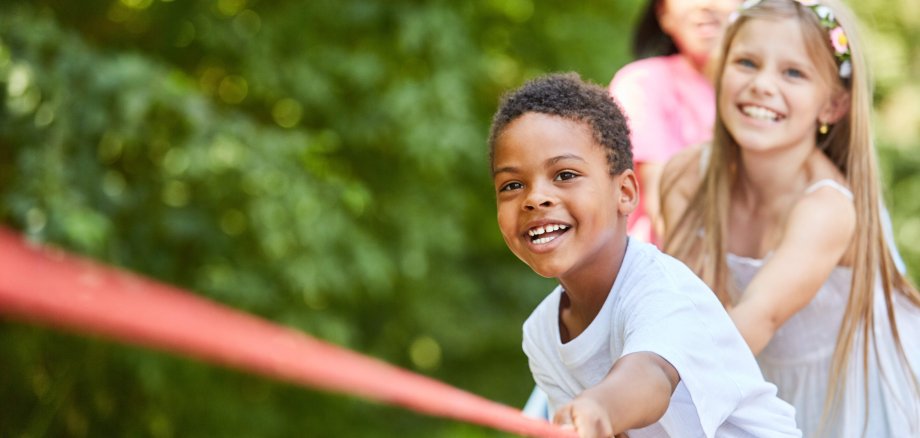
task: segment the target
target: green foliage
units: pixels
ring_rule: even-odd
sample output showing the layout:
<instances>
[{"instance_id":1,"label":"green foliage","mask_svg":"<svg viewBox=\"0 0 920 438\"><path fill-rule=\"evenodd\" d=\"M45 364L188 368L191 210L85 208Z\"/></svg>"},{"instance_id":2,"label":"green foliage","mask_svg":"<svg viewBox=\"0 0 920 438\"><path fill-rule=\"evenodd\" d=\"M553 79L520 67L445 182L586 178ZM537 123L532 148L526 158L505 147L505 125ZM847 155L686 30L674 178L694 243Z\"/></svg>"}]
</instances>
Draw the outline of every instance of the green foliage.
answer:
<instances>
[{"instance_id":1,"label":"green foliage","mask_svg":"<svg viewBox=\"0 0 920 438\"><path fill-rule=\"evenodd\" d=\"M851 2L852 6L866 25L863 34L870 49L867 55L871 64L876 86L875 102L877 111L874 125L878 139L886 201L891 211L896 240L915 285L920 278L920 221L920 151L920 106L916 105L920 97L920 45L915 44L920 38L920 3L908 0L890 1Z\"/></svg>"},{"instance_id":2,"label":"green foliage","mask_svg":"<svg viewBox=\"0 0 920 438\"><path fill-rule=\"evenodd\" d=\"M552 285L535 276L506 250L497 229L484 139L500 93L545 70L575 70L603 85L628 58L625 52L635 2L573 5L523 0L472 3L356 0L311 2L96 0L92 1L4 1L0 11L0 220L33 238L176 285L340 345L410 368L495 400L521 406L532 384L520 346L520 323ZM7 321L0 324L0 436L497 436L496 432L353 399L293 387L183 359Z\"/></svg>"},{"instance_id":3,"label":"green foliage","mask_svg":"<svg viewBox=\"0 0 920 438\"><path fill-rule=\"evenodd\" d=\"M520 346L520 323L552 285L536 277L506 250L497 229L484 139L500 93L543 71L573 70L602 85L629 59L627 47L640 0L607 2L344 0L285 1L233 0L3 0L0 15L0 222L31 237L192 290L212 299L511 405L522 405L532 384ZM3 320L0 330L0 436L358 436L477 437L500 433L338 395L316 392L172 356ZM878 95L886 184L899 240L911 267L920 264L920 214L915 97L918 87L916 1L854 3L870 24L868 35L881 70Z\"/></svg>"}]
</instances>

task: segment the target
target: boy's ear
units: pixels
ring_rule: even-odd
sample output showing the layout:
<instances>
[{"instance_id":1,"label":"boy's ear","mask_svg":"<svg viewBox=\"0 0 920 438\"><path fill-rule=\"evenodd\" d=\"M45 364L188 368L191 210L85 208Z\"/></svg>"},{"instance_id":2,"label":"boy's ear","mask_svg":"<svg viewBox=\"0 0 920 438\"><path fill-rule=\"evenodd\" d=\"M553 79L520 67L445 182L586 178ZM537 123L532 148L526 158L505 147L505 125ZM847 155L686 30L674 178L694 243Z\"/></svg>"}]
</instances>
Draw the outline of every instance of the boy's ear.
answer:
<instances>
[{"instance_id":1,"label":"boy's ear","mask_svg":"<svg viewBox=\"0 0 920 438\"><path fill-rule=\"evenodd\" d=\"M841 92L834 96L830 100L821 111L819 115L819 122L830 124L834 124L846 115L850 108L850 94L847 92Z\"/></svg>"},{"instance_id":2,"label":"boy's ear","mask_svg":"<svg viewBox=\"0 0 920 438\"><path fill-rule=\"evenodd\" d=\"M639 192L638 179L633 169L625 169L617 178L619 189L619 199L617 203L618 213L625 216L631 214L637 207L639 199Z\"/></svg>"}]
</instances>

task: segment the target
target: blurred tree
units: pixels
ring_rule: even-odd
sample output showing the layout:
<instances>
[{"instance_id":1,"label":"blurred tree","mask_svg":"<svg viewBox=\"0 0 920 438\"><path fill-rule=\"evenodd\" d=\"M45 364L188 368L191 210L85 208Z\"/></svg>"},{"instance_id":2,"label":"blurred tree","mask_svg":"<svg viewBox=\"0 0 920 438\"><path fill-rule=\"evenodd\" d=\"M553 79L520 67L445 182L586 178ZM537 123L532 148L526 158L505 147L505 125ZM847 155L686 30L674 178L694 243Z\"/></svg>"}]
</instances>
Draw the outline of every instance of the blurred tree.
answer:
<instances>
[{"instance_id":1,"label":"blurred tree","mask_svg":"<svg viewBox=\"0 0 920 438\"><path fill-rule=\"evenodd\" d=\"M920 2L908 0L888 1L851 2L854 8L866 25L864 31L871 49L869 55L876 86L876 103L877 113L874 122L879 141L887 201L892 211L896 238L915 284L920 278L920 188L920 107L917 103L920 99L920 45L915 43L920 40Z\"/></svg>"},{"instance_id":2,"label":"blurred tree","mask_svg":"<svg viewBox=\"0 0 920 438\"><path fill-rule=\"evenodd\" d=\"M475 3L349 0L312 2L97 0L76 3L63 1L6 1L0 8L0 167L0 219L38 241L47 242L172 283L341 345L429 375L496 400L520 406L532 385L520 347L520 323L551 285L535 276L506 250L497 230L484 140L499 94L530 76L549 70L576 70L603 84L623 62L635 2L568 5L524 0ZM383 436L492 436L496 433L334 395L319 394L151 352L5 322L0 325L0 435L25 436L150 435L161 436Z\"/></svg>"},{"instance_id":3,"label":"blurred tree","mask_svg":"<svg viewBox=\"0 0 920 438\"><path fill-rule=\"evenodd\" d=\"M505 403L521 405L532 384L520 346L520 323L550 287L507 252L497 230L485 142L489 120L501 93L544 71L573 70L602 85L627 61L632 24L643 1L563 2L523 0L437 1L84 0L5 0L0 7L0 221L30 236L186 288L219 301ZM342 396L314 392L162 354L2 321L0 338L0 436L413 436L468 437L501 435L483 428L435 419ZM878 77L879 130L895 225L912 273L920 261L920 185L916 96L920 88L917 5L913 0L853 4L866 19Z\"/></svg>"}]
</instances>

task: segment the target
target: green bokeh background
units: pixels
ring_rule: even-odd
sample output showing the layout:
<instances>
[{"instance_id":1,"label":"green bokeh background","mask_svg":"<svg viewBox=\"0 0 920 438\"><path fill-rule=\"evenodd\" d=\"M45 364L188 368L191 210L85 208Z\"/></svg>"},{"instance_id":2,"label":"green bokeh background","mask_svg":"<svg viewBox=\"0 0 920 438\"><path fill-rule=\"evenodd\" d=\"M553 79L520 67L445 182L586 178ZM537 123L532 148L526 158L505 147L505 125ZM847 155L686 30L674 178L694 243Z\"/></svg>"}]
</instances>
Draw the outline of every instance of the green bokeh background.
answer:
<instances>
[{"instance_id":1,"label":"green bokeh background","mask_svg":"<svg viewBox=\"0 0 920 438\"><path fill-rule=\"evenodd\" d=\"M188 289L228 305L507 404L521 406L533 385L520 346L520 324L553 283L534 275L505 249L497 229L484 140L500 93L542 72L570 70L603 85L631 58L627 48L642 0L563 2L522 0L454 1L87 0L83 1L3 0L0 13L0 223L45 242ZM503 434L476 426L424 416L351 397L314 391L161 353L0 319L0 437L88 436L231 437L345 436L350 437L489 437ZM913 274L920 268L920 47L920 4L914 0L852 2L864 23L877 85L875 122L888 199L902 252Z\"/></svg>"}]
</instances>

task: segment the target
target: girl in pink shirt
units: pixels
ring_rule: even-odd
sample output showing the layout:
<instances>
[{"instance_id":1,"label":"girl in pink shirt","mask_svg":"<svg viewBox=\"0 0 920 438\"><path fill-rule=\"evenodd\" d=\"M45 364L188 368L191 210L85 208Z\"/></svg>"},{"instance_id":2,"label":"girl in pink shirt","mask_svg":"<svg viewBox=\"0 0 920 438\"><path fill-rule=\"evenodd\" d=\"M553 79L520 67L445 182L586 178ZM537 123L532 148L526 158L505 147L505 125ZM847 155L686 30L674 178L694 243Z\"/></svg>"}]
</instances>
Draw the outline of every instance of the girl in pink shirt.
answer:
<instances>
[{"instance_id":1,"label":"girl in pink shirt","mask_svg":"<svg viewBox=\"0 0 920 438\"><path fill-rule=\"evenodd\" d=\"M728 15L740 5L740 0L651 0L634 37L633 51L638 60L623 67L614 77L609 87L610 94L618 101L628 118L634 157L640 180L640 206L629 218L630 235L646 241L655 242L658 212L658 182L664 163L677 152L687 146L710 140L715 116L715 93L710 80L705 73L711 52L716 47Z\"/></svg>"}]
</instances>

